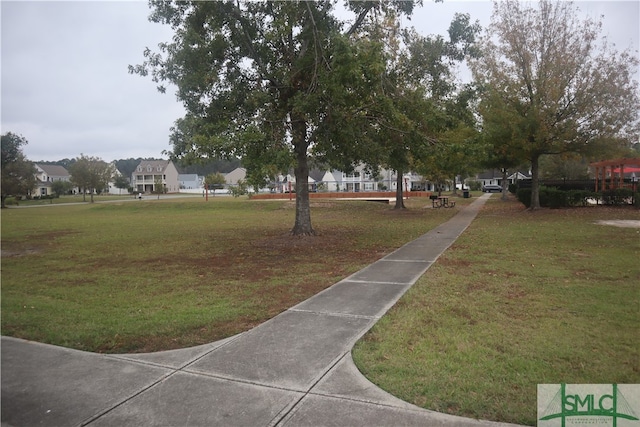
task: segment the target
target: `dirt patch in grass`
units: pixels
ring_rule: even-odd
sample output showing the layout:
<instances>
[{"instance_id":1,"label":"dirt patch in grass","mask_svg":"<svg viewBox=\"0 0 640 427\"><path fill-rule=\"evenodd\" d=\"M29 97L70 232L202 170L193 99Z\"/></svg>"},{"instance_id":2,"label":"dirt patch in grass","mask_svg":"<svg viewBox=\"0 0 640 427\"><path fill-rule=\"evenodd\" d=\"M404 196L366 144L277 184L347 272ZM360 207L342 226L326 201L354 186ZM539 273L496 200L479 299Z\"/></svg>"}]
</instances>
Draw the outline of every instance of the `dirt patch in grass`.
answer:
<instances>
[{"instance_id":1,"label":"dirt patch in grass","mask_svg":"<svg viewBox=\"0 0 640 427\"><path fill-rule=\"evenodd\" d=\"M40 248L34 248L30 247L28 248L16 249L12 249L2 248L0 251L0 256L3 258L16 257L20 256L36 254L40 252Z\"/></svg>"},{"instance_id":2,"label":"dirt patch in grass","mask_svg":"<svg viewBox=\"0 0 640 427\"><path fill-rule=\"evenodd\" d=\"M59 231L40 233L27 236L23 239L19 240L3 239L0 254L1 258L17 257L37 254L50 249L56 244L57 239L74 233L74 231L66 230Z\"/></svg>"}]
</instances>

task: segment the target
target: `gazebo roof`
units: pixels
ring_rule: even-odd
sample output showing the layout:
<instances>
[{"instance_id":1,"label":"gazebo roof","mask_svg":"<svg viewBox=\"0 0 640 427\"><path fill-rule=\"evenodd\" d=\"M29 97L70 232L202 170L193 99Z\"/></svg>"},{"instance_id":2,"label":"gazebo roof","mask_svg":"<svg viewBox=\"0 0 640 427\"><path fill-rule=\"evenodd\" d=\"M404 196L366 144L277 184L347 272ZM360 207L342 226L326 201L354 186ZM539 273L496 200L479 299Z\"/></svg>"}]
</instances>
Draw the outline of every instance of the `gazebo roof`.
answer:
<instances>
[{"instance_id":1,"label":"gazebo roof","mask_svg":"<svg viewBox=\"0 0 640 427\"><path fill-rule=\"evenodd\" d=\"M625 179L625 175L631 174L632 179L634 180L634 192L635 190L635 173L640 171L640 157L636 158L625 158L596 162L589 165L595 169L595 192L602 191L606 189L626 188Z\"/></svg>"},{"instance_id":2,"label":"gazebo roof","mask_svg":"<svg viewBox=\"0 0 640 427\"><path fill-rule=\"evenodd\" d=\"M595 167L618 166L622 165L624 166L631 165L635 166L640 167L640 157L636 158L625 158L610 160L603 161L592 163L591 162L590 166ZM627 169L626 167L623 169Z\"/></svg>"}]
</instances>

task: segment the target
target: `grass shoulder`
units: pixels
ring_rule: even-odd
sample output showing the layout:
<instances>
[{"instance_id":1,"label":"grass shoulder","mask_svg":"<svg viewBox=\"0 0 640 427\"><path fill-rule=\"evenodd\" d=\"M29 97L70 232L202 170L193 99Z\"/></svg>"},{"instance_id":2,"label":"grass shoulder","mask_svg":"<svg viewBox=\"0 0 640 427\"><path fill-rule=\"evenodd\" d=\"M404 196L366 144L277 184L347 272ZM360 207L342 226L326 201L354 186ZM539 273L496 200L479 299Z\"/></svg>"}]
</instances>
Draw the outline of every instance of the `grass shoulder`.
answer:
<instances>
[{"instance_id":1,"label":"grass shoulder","mask_svg":"<svg viewBox=\"0 0 640 427\"><path fill-rule=\"evenodd\" d=\"M606 219L640 219L640 212L634 209L600 207L558 210L527 211L516 201L505 202L493 197L468 229L387 314L354 348L354 360L361 371L373 382L402 399L428 409L469 417L529 425L536 425L536 386L540 383L640 383L640 355L637 336L640 273L637 262L640 230L597 225L596 221Z\"/></svg>"}]
</instances>

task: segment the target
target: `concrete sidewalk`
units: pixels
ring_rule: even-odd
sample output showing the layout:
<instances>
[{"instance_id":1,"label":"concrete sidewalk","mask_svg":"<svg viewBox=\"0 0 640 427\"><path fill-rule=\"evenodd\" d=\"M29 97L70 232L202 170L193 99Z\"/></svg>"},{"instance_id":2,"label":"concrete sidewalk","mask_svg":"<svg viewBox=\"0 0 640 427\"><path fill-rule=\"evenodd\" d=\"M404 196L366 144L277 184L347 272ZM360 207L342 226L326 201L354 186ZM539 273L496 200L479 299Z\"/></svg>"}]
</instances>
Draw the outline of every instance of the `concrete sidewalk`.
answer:
<instances>
[{"instance_id":1,"label":"concrete sidewalk","mask_svg":"<svg viewBox=\"0 0 640 427\"><path fill-rule=\"evenodd\" d=\"M449 426L497 426L502 424L474 420L427 411L402 401L377 388L360 374L353 364L350 351L357 340L374 324L456 239L465 230L490 195L483 195L449 221L324 291L251 330L224 340L193 348L148 354L108 355L90 353L6 337L2 337L2 426L284 426L377 426L390 425Z\"/></svg>"}]
</instances>

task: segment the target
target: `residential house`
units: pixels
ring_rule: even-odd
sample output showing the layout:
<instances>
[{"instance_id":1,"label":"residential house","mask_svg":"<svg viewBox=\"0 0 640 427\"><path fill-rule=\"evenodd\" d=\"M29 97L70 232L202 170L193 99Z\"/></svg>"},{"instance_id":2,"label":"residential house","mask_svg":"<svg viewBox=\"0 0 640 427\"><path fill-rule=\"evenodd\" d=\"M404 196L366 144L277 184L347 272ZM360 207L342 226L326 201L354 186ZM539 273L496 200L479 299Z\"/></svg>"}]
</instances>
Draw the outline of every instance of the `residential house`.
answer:
<instances>
[{"instance_id":1,"label":"residential house","mask_svg":"<svg viewBox=\"0 0 640 427\"><path fill-rule=\"evenodd\" d=\"M488 170L478 174L476 179L481 183L481 186L490 185L502 185L503 176L502 172L496 169L491 169L493 170Z\"/></svg>"},{"instance_id":2,"label":"residential house","mask_svg":"<svg viewBox=\"0 0 640 427\"><path fill-rule=\"evenodd\" d=\"M518 171L508 176L508 182L511 184L517 183L518 181L527 180L532 180L531 171Z\"/></svg>"},{"instance_id":3,"label":"residential house","mask_svg":"<svg viewBox=\"0 0 640 427\"><path fill-rule=\"evenodd\" d=\"M397 185L396 172L391 170L379 169L376 174L368 171L364 164L356 167L353 171L348 173L336 170L328 170L314 169L309 172L309 185L310 191L321 191L334 192L339 191L352 192L395 191ZM403 190L409 188L413 190L425 189L425 181L420 175L408 173L403 175ZM291 173L279 177L276 183L276 192L288 192L290 184L292 191L295 187L295 178ZM431 187L433 187L433 184L426 183Z\"/></svg>"},{"instance_id":4,"label":"residential house","mask_svg":"<svg viewBox=\"0 0 640 427\"><path fill-rule=\"evenodd\" d=\"M317 171L321 172L313 176L316 182L316 186L319 191L335 192L341 190L342 180L342 172L334 170L321 171L319 170Z\"/></svg>"},{"instance_id":5,"label":"residential house","mask_svg":"<svg viewBox=\"0 0 640 427\"><path fill-rule=\"evenodd\" d=\"M53 165L35 164L36 172L36 187L34 195L37 196L44 196L52 194L51 187L52 182L57 181L63 181L70 182L70 174L64 167L57 165Z\"/></svg>"},{"instance_id":6,"label":"residential house","mask_svg":"<svg viewBox=\"0 0 640 427\"><path fill-rule=\"evenodd\" d=\"M476 179L480 182L482 186L487 185L502 185L503 175L501 171L496 169L488 170L478 174ZM531 172L529 171L522 170L509 174L507 177L507 185L515 183L522 180L531 180Z\"/></svg>"},{"instance_id":7,"label":"residential house","mask_svg":"<svg viewBox=\"0 0 640 427\"><path fill-rule=\"evenodd\" d=\"M171 193L175 193L179 192L179 188L178 172L173 162L165 160L143 160L136 168L132 174L131 183L136 192L143 193L151 193L156 192L156 183L161 183L165 192Z\"/></svg>"},{"instance_id":8,"label":"residential house","mask_svg":"<svg viewBox=\"0 0 640 427\"><path fill-rule=\"evenodd\" d=\"M188 190L192 190L194 189L202 191L204 187L204 177L196 174L179 174L178 177L179 187L182 191L183 189Z\"/></svg>"},{"instance_id":9,"label":"residential house","mask_svg":"<svg viewBox=\"0 0 640 427\"><path fill-rule=\"evenodd\" d=\"M246 169L241 167L239 167L224 175L227 186L234 186L238 185L238 181L247 179L246 178Z\"/></svg>"},{"instance_id":10,"label":"residential house","mask_svg":"<svg viewBox=\"0 0 640 427\"><path fill-rule=\"evenodd\" d=\"M291 170L285 175L277 175L276 182L271 185L271 192L283 193L296 192L296 181L294 172ZM315 172L310 170L307 182L308 184L308 188L310 192L316 192L318 183L314 177L318 178L319 174Z\"/></svg>"},{"instance_id":11,"label":"residential house","mask_svg":"<svg viewBox=\"0 0 640 427\"><path fill-rule=\"evenodd\" d=\"M317 168L310 170L308 179L309 191L330 192L342 191L349 192L395 191L397 186L396 171L379 168L378 172L371 172L363 165L358 165L353 171L348 173L336 170L326 170ZM408 189L418 191L418 190L435 191L435 184L425 179L420 175L410 172L403 174L403 191ZM286 193L290 191L295 191L296 180L292 169L286 174L278 175L275 180L270 186L271 192ZM227 185L237 185L238 180L246 178L246 168L237 168L231 172L225 175Z\"/></svg>"},{"instance_id":12,"label":"residential house","mask_svg":"<svg viewBox=\"0 0 640 427\"><path fill-rule=\"evenodd\" d=\"M128 194L127 189L122 189L115 186L115 179L118 177L122 177L123 175L117 168L115 162L112 162L110 165L113 171L112 179L108 183L108 194L113 195L122 195L123 193Z\"/></svg>"},{"instance_id":13,"label":"residential house","mask_svg":"<svg viewBox=\"0 0 640 427\"><path fill-rule=\"evenodd\" d=\"M341 187L344 191L353 192L357 192L364 191L368 192L375 191L396 191L397 185L397 171L381 168L374 172L369 171L363 164L354 168L353 172L347 173L342 172L342 183ZM410 173L407 173L403 175L403 191L409 189L417 189L418 183L422 182L422 176Z\"/></svg>"}]
</instances>

